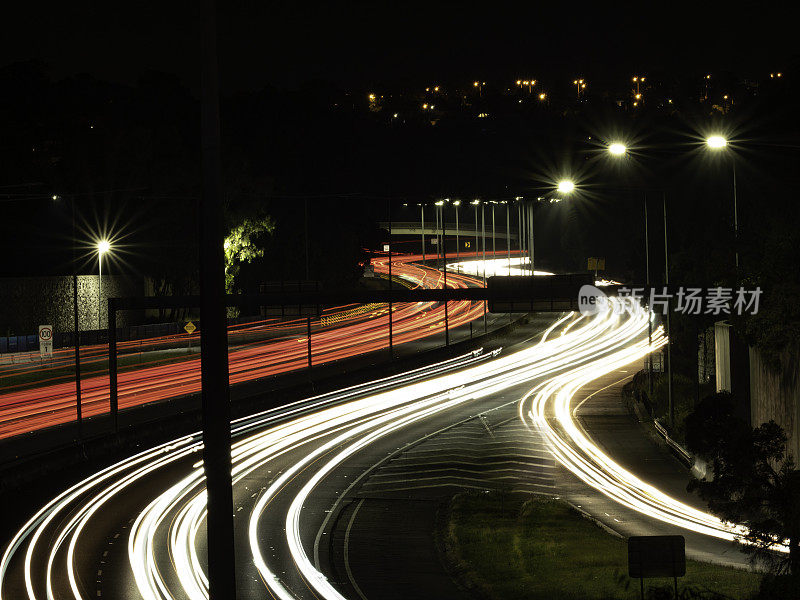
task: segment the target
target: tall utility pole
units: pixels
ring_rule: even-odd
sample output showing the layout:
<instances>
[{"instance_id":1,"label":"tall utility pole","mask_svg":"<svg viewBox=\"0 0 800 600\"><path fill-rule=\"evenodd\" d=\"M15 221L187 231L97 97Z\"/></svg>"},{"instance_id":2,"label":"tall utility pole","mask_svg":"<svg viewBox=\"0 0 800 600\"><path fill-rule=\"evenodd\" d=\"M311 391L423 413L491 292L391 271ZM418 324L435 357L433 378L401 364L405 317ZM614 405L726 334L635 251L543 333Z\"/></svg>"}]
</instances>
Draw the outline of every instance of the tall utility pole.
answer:
<instances>
[{"instance_id":1,"label":"tall utility pole","mask_svg":"<svg viewBox=\"0 0 800 600\"><path fill-rule=\"evenodd\" d=\"M209 600L229 600L236 597L234 538L231 465L230 406L224 270L222 193L220 145L219 91L216 38L216 5L214 0L203 0L203 46L201 124L203 189L200 204L201 376L203 431L203 464L207 488L207 535Z\"/></svg>"}]
</instances>

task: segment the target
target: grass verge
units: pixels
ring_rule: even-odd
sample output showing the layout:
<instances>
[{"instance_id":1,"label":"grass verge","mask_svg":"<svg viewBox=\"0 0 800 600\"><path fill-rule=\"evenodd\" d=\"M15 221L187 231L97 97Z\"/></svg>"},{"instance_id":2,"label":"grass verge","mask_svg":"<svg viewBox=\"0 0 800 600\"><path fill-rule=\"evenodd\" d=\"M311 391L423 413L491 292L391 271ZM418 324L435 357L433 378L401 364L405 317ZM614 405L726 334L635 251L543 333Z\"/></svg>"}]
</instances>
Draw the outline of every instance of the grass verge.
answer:
<instances>
[{"instance_id":1,"label":"grass verge","mask_svg":"<svg viewBox=\"0 0 800 600\"><path fill-rule=\"evenodd\" d=\"M519 494L472 493L457 495L452 501L442 534L449 553L448 562L455 562L460 579L467 581L467 588L481 590L480 595L506 600L537 599L557 600L568 599L606 600L640 598L639 581L627 578L627 548L625 540L613 536L563 502ZM754 573L707 563L687 561L687 575L679 580L679 595L692 588L701 593L698 597L748 598L758 590L760 576ZM648 597L671 597L672 580L645 580Z\"/></svg>"}]
</instances>

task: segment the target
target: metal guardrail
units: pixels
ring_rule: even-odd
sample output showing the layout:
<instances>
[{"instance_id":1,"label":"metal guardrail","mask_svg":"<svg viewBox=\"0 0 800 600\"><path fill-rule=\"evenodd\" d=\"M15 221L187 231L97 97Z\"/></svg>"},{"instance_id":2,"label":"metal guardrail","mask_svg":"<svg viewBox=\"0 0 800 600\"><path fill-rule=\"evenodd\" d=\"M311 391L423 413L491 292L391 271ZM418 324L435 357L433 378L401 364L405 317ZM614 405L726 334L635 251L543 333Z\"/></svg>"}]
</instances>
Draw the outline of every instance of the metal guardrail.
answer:
<instances>
[{"instance_id":1,"label":"metal guardrail","mask_svg":"<svg viewBox=\"0 0 800 600\"><path fill-rule=\"evenodd\" d=\"M693 466L694 458L681 444L671 438L666 428L662 425L658 419L654 419L654 425L657 432L662 436L669 447L676 452L679 458L686 463L689 467Z\"/></svg>"}]
</instances>

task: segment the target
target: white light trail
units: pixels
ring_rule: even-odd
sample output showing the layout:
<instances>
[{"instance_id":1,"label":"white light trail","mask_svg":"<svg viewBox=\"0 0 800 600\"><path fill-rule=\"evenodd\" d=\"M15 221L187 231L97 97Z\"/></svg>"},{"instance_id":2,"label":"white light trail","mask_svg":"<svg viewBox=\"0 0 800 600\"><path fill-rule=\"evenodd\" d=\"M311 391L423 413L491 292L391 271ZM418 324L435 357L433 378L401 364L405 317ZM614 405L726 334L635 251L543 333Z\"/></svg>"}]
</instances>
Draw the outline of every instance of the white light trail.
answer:
<instances>
[{"instance_id":1,"label":"white light trail","mask_svg":"<svg viewBox=\"0 0 800 600\"><path fill-rule=\"evenodd\" d=\"M292 599L302 590L291 589L272 569L261 547L271 539L259 523L281 493L287 495L285 542L300 576L319 598L342 598L339 592L310 561L302 540L303 507L311 494L338 466L380 438L466 402L488 397L528 381L546 379L520 401L520 417L543 430L556 458L585 481L622 504L678 526L729 539L743 530L724 526L712 516L682 504L629 473L600 451L576 426L569 408L572 396L586 383L646 355L666 342L662 330L657 328L651 348L646 341L648 313L638 307L628 307L626 314L616 315L611 311L582 319L570 314L558 320L530 347L503 356L470 354L421 369L286 405L233 423L232 474L235 490L272 464L282 464L281 472L253 501L246 530L253 561L270 592L277 598ZM75 562L75 549L92 518L116 496L136 484L145 489L148 476L202 448L199 433L130 458L88 479L61 495L36 514L14 538L0 560L0 600L12 600L2 588L10 562L24 548L24 570L28 600L35 600L33 557L44 551L48 557L47 575L35 585L46 588L48 600L55 596L52 578L63 562L74 599L82 600ZM152 499L136 518L127 539L128 558L138 590L145 600L171 600L176 597L204 600L208 597L208 581L198 554L198 535L206 518L206 500L202 462L196 462L182 479ZM285 465L287 454L294 452L302 457ZM42 548L45 539L56 541L46 549Z\"/></svg>"},{"instance_id":2,"label":"white light trail","mask_svg":"<svg viewBox=\"0 0 800 600\"><path fill-rule=\"evenodd\" d=\"M530 275L530 261L528 257L514 257L510 258L497 258L482 260L473 260L447 264L447 270L475 276L483 276L485 271L486 277L495 276L517 276ZM555 275L552 272L536 270L533 275L540 276L546 276Z\"/></svg>"}]
</instances>

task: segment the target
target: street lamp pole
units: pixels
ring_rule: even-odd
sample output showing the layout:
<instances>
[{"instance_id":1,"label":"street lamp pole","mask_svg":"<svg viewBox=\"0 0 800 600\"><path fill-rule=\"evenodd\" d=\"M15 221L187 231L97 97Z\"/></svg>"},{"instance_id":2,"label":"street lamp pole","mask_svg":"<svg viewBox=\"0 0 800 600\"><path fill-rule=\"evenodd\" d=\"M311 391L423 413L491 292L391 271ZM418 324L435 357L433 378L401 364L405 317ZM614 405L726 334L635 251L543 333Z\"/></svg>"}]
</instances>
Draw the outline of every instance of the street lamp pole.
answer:
<instances>
[{"instance_id":1,"label":"street lamp pole","mask_svg":"<svg viewBox=\"0 0 800 600\"><path fill-rule=\"evenodd\" d=\"M392 273L392 219L391 200L387 200L388 218L388 264L389 286L390 292L393 288ZM388 305L388 321L389 343L389 349L390 359L394 359L393 352L393 317L392 313L393 305L390 298Z\"/></svg>"},{"instance_id":2,"label":"street lamp pole","mask_svg":"<svg viewBox=\"0 0 800 600\"><path fill-rule=\"evenodd\" d=\"M481 204L481 227L482 237L483 267L483 281L484 289L486 286L486 255L485 232L485 214L483 204ZM487 301L483 300L484 312L484 333L487 333Z\"/></svg>"},{"instance_id":3,"label":"street lamp pole","mask_svg":"<svg viewBox=\"0 0 800 600\"><path fill-rule=\"evenodd\" d=\"M456 262L459 263L459 251L460 253L459 244L459 209L460 201L457 200L453 202L455 212L455 216L456 238Z\"/></svg>"},{"instance_id":4,"label":"street lamp pole","mask_svg":"<svg viewBox=\"0 0 800 600\"><path fill-rule=\"evenodd\" d=\"M534 276L535 272L535 262L534 264L535 256L535 228L534 218L535 206L535 201L528 204L528 212L529 216L528 219L529 227L528 225L529 245L530 267L531 276Z\"/></svg>"},{"instance_id":5,"label":"street lamp pole","mask_svg":"<svg viewBox=\"0 0 800 600\"><path fill-rule=\"evenodd\" d=\"M481 237L482 259L482 275L484 286L486 288L486 255L485 232L485 213L483 204L481 204Z\"/></svg>"},{"instance_id":6,"label":"street lamp pole","mask_svg":"<svg viewBox=\"0 0 800 600\"><path fill-rule=\"evenodd\" d=\"M443 206L444 202L440 207L440 214L442 238L441 247L443 262L443 288L447 290L447 269L446 246L446 230L444 220ZM445 340L446 346L449 346L449 327L448 302L445 298L444 309L445 307Z\"/></svg>"},{"instance_id":7,"label":"street lamp pole","mask_svg":"<svg viewBox=\"0 0 800 600\"><path fill-rule=\"evenodd\" d=\"M425 231L424 208L424 204L420 204L421 214L421 234L422 250L422 254L423 266L426 260L425 255Z\"/></svg>"},{"instance_id":8,"label":"street lamp pole","mask_svg":"<svg viewBox=\"0 0 800 600\"><path fill-rule=\"evenodd\" d=\"M670 315L671 309L669 295L667 298L667 316L666 320L667 330L667 334L669 341L667 345L668 392L668 399L670 426L674 428L675 420L675 408L673 398L673 380L671 358L671 341ZM662 196L664 223L664 240L665 262L665 285L669 285L668 236L667 238L667 222L666 193L662 191Z\"/></svg>"},{"instance_id":9,"label":"street lamp pole","mask_svg":"<svg viewBox=\"0 0 800 600\"><path fill-rule=\"evenodd\" d=\"M646 285L649 290L651 284L650 275L649 252L649 235L648 214L647 195L645 191L644 198L644 222L645 244L646 266ZM653 388L653 361L652 352L648 352L649 366L648 372L649 392L649 397L652 402ZM648 306L648 339L649 347L652 347L652 306Z\"/></svg>"},{"instance_id":10,"label":"street lamp pole","mask_svg":"<svg viewBox=\"0 0 800 600\"><path fill-rule=\"evenodd\" d=\"M102 312L102 258L103 254L102 251L98 250L98 331L102 328L101 316Z\"/></svg>"},{"instance_id":11,"label":"street lamp pole","mask_svg":"<svg viewBox=\"0 0 800 600\"><path fill-rule=\"evenodd\" d=\"M518 247L520 254L520 260L522 261L526 255L525 248L525 235L523 215L522 206L522 202L521 198L518 202ZM521 264L521 270L524 274L526 267Z\"/></svg>"},{"instance_id":12,"label":"street lamp pole","mask_svg":"<svg viewBox=\"0 0 800 600\"><path fill-rule=\"evenodd\" d=\"M738 275L739 263L739 236L738 213L737 188L736 170L735 157L732 161L733 189L734 217L734 236L735 258L735 264Z\"/></svg>"},{"instance_id":13,"label":"street lamp pole","mask_svg":"<svg viewBox=\"0 0 800 600\"><path fill-rule=\"evenodd\" d=\"M492 225L492 247L493 245L492 253L493 265L496 258L496 244L495 221L495 204L493 200L491 209Z\"/></svg>"},{"instance_id":14,"label":"street lamp pole","mask_svg":"<svg viewBox=\"0 0 800 600\"><path fill-rule=\"evenodd\" d=\"M478 252L479 248L478 241L478 205L480 201L476 200L472 202L475 207L475 257L477 263L478 257ZM476 277L477 275L477 269L476 271Z\"/></svg>"},{"instance_id":15,"label":"street lamp pole","mask_svg":"<svg viewBox=\"0 0 800 600\"><path fill-rule=\"evenodd\" d=\"M508 273L510 276L511 266L510 241L510 201L506 201L506 244L507 248L508 268Z\"/></svg>"},{"instance_id":16,"label":"street lamp pole","mask_svg":"<svg viewBox=\"0 0 800 600\"><path fill-rule=\"evenodd\" d=\"M739 242L738 210L737 187L735 155L731 157L732 165L733 189L734 237L735 261L735 266L738 274L739 263L738 240ZM713 151L721 151L726 149L728 145L727 139L720 135L712 135L705 139L707 148Z\"/></svg>"},{"instance_id":17,"label":"street lamp pole","mask_svg":"<svg viewBox=\"0 0 800 600\"><path fill-rule=\"evenodd\" d=\"M102 328L102 323L101 319L102 311L102 263L103 255L110 251L111 246L109 240L103 239L97 242L98 262L98 330Z\"/></svg>"},{"instance_id":18,"label":"street lamp pole","mask_svg":"<svg viewBox=\"0 0 800 600\"><path fill-rule=\"evenodd\" d=\"M75 198L71 198L72 220L72 254L73 286L73 302L74 336L75 376L76 398L76 411L79 443L83 443L82 403L81 384L80 349L80 324L78 306L78 281L76 255L76 231L75 208Z\"/></svg>"},{"instance_id":19,"label":"street lamp pole","mask_svg":"<svg viewBox=\"0 0 800 600\"><path fill-rule=\"evenodd\" d=\"M434 225L436 245L436 268L439 268L440 262L441 253L440 244L440 215L439 206L436 204L434 204Z\"/></svg>"}]
</instances>

